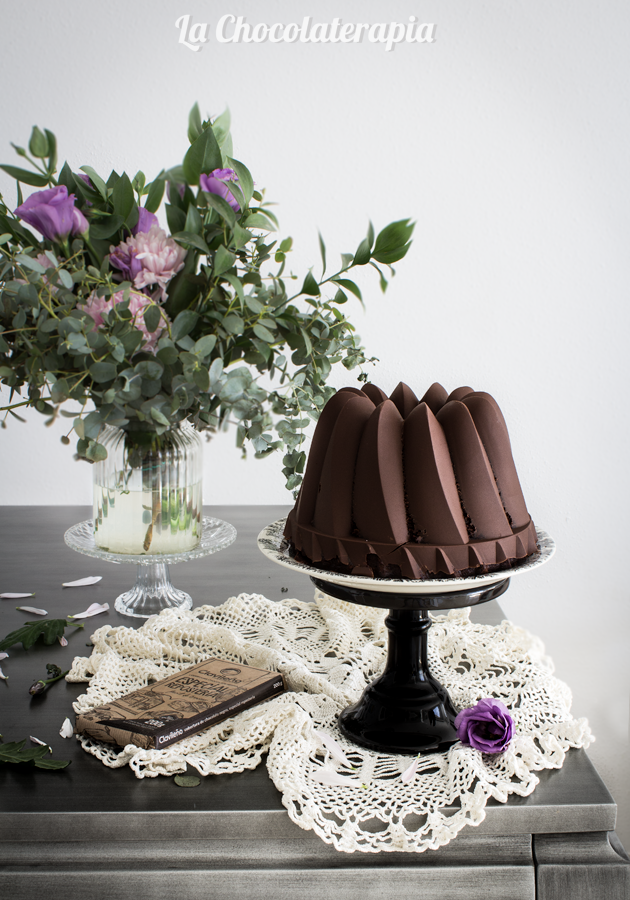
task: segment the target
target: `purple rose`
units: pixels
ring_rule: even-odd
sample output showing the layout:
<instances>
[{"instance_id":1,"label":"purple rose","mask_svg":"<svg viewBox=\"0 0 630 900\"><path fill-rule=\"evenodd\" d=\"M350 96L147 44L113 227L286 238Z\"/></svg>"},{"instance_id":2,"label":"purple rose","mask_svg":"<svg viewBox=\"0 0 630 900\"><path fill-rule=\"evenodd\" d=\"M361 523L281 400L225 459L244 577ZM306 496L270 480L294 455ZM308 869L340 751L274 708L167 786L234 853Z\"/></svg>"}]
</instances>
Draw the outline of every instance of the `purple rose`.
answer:
<instances>
[{"instance_id":1,"label":"purple rose","mask_svg":"<svg viewBox=\"0 0 630 900\"><path fill-rule=\"evenodd\" d=\"M84 234L88 229L88 223L84 216L75 206L75 194L68 194L65 184L53 188L35 192L22 204L14 211L17 216L36 229L48 240L59 242L65 241L69 235Z\"/></svg>"},{"instance_id":2,"label":"purple rose","mask_svg":"<svg viewBox=\"0 0 630 900\"><path fill-rule=\"evenodd\" d=\"M500 753L506 750L514 734L514 724L507 708L501 701L493 698L487 698L479 701L474 707L462 710L455 718L455 726L457 730L457 735L461 742L485 753Z\"/></svg>"},{"instance_id":3,"label":"purple rose","mask_svg":"<svg viewBox=\"0 0 630 900\"><path fill-rule=\"evenodd\" d=\"M201 189L209 193L213 193L225 199L236 212L240 211L240 205L228 188L223 182L228 181L238 182L238 177L234 169L215 169L208 175L200 174L199 181Z\"/></svg>"},{"instance_id":4,"label":"purple rose","mask_svg":"<svg viewBox=\"0 0 630 900\"><path fill-rule=\"evenodd\" d=\"M133 235L137 235L139 233L148 233L153 225L158 225L158 220L156 216L144 207L138 207L138 221L136 225L132 230Z\"/></svg>"}]
</instances>

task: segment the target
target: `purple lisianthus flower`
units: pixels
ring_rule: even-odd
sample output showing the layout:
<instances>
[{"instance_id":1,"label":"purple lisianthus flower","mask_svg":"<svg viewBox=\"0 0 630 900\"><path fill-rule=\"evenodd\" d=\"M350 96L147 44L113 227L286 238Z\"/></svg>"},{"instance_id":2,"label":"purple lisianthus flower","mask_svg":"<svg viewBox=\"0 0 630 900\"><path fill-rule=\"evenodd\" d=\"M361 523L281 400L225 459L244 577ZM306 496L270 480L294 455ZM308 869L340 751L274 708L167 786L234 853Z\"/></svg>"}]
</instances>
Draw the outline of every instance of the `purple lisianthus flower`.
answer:
<instances>
[{"instance_id":1,"label":"purple lisianthus flower","mask_svg":"<svg viewBox=\"0 0 630 900\"><path fill-rule=\"evenodd\" d=\"M138 221L136 225L132 230L132 234L136 235L139 233L148 233L153 225L158 225L158 220L156 216L144 207L138 207Z\"/></svg>"},{"instance_id":2,"label":"purple lisianthus flower","mask_svg":"<svg viewBox=\"0 0 630 900\"><path fill-rule=\"evenodd\" d=\"M208 175L202 174L199 178L199 184L202 190L220 196L227 201L232 208L236 212L240 211L240 205L228 188L224 182L227 181L239 182L236 172L232 169L215 169Z\"/></svg>"},{"instance_id":3,"label":"purple lisianthus flower","mask_svg":"<svg viewBox=\"0 0 630 900\"><path fill-rule=\"evenodd\" d=\"M124 280L134 282L136 277L142 270L142 263L137 258L137 251L133 244L127 242L123 242L116 247L110 247L110 264L120 271Z\"/></svg>"},{"instance_id":4,"label":"purple lisianthus flower","mask_svg":"<svg viewBox=\"0 0 630 900\"><path fill-rule=\"evenodd\" d=\"M506 706L499 700L492 698L481 699L474 707L462 710L455 718L455 726L457 730L457 735L460 741L482 752L495 754L505 751L513 737L514 731L513 721Z\"/></svg>"},{"instance_id":5,"label":"purple lisianthus flower","mask_svg":"<svg viewBox=\"0 0 630 900\"><path fill-rule=\"evenodd\" d=\"M84 234L88 229L88 223L83 214L75 206L75 194L69 194L65 185L60 185L53 188L35 192L15 210L15 215L39 231L46 239L57 242L64 242L70 234Z\"/></svg>"}]
</instances>

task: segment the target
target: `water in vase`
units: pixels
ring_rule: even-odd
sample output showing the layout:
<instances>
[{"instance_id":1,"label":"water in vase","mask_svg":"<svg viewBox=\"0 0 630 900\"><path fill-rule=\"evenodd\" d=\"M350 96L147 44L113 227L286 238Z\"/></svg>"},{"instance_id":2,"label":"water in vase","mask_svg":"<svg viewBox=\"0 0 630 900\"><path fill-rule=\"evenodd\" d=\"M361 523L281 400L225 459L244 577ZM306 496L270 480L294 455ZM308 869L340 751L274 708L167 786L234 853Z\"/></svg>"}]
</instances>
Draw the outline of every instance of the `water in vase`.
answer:
<instances>
[{"instance_id":1,"label":"water in vase","mask_svg":"<svg viewBox=\"0 0 630 900\"><path fill-rule=\"evenodd\" d=\"M150 554L173 554L192 549L199 544L202 531L202 483L198 482L165 490L137 490L94 484L94 536L96 545L111 552L139 555Z\"/></svg>"}]
</instances>

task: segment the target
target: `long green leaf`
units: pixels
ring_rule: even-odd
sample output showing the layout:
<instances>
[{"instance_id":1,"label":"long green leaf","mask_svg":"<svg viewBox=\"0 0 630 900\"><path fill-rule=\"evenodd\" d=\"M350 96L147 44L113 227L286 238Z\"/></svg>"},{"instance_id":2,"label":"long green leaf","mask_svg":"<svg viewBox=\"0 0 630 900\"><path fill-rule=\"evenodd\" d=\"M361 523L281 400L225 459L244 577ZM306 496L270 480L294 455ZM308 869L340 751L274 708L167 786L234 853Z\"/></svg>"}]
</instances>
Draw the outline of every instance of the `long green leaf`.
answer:
<instances>
[{"instance_id":1,"label":"long green leaf","mask_svg":"<svg viewBox=\"0 0 630 900\"><path fill-rule=\"evenodd\" d=\"M200 174L204 173L208 174L215 169L221 168L222 161L221 152L212 128L207 127L195 140L185 155L183 163L183 171L188 184L198 185Z\"/></svg>"},{"instance_id":2,"label":"long green leaf","mask_svg":"<svg viewBox=\"0 0 630 900\"><path fill-rule=\"evenodd\" d=\"M22 168L9 165L0 165L0 168L18 181L36 187L46 187L49 182L48 177L43 175L31 172Z\"/></svg>"},{"instance_id":3,"label":"long green leaf","mask_svg":"<svg viewBox=\"0 0 630 900\"><path fill-rule=\"evenodd\" d=\"M92 183L103 199L107 201L108 191L107 186L103 180L94 169L90 166L85 165L85 166L80 167L83 172L88 175Z\"/></svg>"},{"instance_id":4,"label":"long green leaf","mask_svg":"<svg viewBox=\"0 0 630 900\"><path fill-rule=\"evenodd\" d=\"M162 177L158 177L150 184L146 201L145 202L145 207L149 212L156 213L162 201L165 190L165 179Z\"/></svg>"}]
</instances>

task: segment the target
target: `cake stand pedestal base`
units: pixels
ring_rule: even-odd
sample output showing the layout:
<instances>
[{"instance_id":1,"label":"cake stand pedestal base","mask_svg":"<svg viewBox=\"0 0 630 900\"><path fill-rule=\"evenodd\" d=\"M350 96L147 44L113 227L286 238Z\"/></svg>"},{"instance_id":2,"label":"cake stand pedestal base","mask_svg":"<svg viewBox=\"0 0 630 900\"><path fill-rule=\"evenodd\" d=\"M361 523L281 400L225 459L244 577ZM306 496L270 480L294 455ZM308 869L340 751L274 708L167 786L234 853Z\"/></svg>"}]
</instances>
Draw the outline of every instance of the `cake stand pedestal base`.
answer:
<instances>
[{"instance_id":1,"label":"cake stand pedestal base","mask_svg":"<svg viewBox=\"0 0 630 900\"><path fill-rule=\"evenodd\" d=\"M384 623L388 630L388 654L384 672L366 688L358 702L342 711L338 721L341 732L352 741L373 751L413 755L445 750L458 740L454 723L456 713L447 691L431 674L428 666L427 637L431 622L427 611L467 607L492 600L506 591L509 585L509 578L488 586L463 591L414 594L398 594L343 586L310 576L313 583L327 595L354 603L391 609Z\"/></svg>"},{"instance_id":2,"label":"cake stand pedestal base","mask_svg":"<svg viewBox=\"0 0 630 900\"><path fill-rule=\"evenodd\" d=\"M145 618L158 614L165 609L178 609L187 610L192 609L193 602L191 596L187 593L174 587L170 579L169 565L165 563L154 563L147 565L138 565L135 585L130 590L118 595L114 605L115 609L121 614L134 617Z\"/></svg>"}]
</instances>

